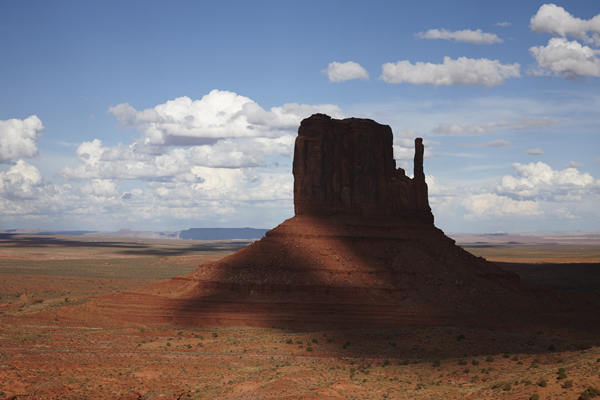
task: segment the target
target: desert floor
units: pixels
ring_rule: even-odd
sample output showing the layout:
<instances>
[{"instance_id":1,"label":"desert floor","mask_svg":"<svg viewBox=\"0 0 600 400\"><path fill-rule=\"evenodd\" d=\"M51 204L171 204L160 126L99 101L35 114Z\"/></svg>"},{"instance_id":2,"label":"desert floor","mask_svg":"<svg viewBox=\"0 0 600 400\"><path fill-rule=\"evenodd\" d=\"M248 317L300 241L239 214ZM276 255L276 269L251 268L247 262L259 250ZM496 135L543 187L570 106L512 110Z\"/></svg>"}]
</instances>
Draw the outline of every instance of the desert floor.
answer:
<instances>
[{"instance_id":1,"label":"desert floor","mask_svg":"<svg viewBox=\"0 0 600 400\"><path fill-rule=\"evenodd\" d=\"M406 327L401 329L310 332L295 332L280 326L269 328L226 328L128 324L100 318L87 307L90 300L103 295L153 283L193 271L200 263L216 260L239 249L244 244L78 236L4 235L0 237L0 398L37 399L139 399L387 399L404 398L427 399L528 399L536 392L540 399L563 399L592 398L600 386L600 332L580 331L561 326L533 327L528 331L477 329L451 326L429 327ZM600 304L600 240L508 240L462 237L464 248L520 275L523 280L580 295L582 300Z\"/></svg>"}]
</instances>

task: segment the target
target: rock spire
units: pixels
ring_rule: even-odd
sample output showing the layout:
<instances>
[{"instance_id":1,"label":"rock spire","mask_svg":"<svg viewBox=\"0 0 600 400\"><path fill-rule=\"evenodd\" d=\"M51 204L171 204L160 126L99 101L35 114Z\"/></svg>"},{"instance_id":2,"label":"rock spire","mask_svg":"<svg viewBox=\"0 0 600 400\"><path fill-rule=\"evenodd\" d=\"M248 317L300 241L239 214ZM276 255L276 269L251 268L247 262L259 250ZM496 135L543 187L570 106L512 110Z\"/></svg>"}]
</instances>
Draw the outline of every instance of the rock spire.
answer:
<instances>
[{"instance_id":1,"label":"rock spire","mask_svg":"<svg viewBox=\"0 0 600 400\"><path fill-rule=\"evenodd\" d=\"M428 203L427 186L423 169L423 157L424 147L421 138L415 139L414 179L407 177L403 168L397 168L393 155L393 135L390 127L368 119L351 118L338 120L323 114L316 114L302 121L295 145L293 169L294 179L294 202L296 215L349 215L362 217L420 221L432 224L434 219Z\"/></svg>"}]
</instances>

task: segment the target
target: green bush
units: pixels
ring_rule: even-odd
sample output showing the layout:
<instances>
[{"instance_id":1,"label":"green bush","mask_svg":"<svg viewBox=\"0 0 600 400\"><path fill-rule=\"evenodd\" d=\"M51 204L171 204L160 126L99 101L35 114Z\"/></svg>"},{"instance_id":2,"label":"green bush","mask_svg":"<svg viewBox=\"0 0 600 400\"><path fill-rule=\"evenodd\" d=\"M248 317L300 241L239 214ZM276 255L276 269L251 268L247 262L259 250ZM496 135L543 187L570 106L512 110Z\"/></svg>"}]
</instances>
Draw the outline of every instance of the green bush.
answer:
<instances>
[{"instance_id":1,"label":"green bush","mask_svg":"<svg viewBox=\"0 0 600 400\"><path fill-rule=\"evenodd\" d=\"M410 363L411 362L407 359L408 360L405 360L401 363L404 365L409 365Z\"/></svg>"},{"instance_id":2,"label":"green bush","mask_svg":"<svg viewBox=\"0 0 600 400\"><path fill-rule=\"evenodd\" d=\"M216 338L218 337L218 333L217 332L213 332L212 335L215 339Z\"/></svg>"},{"instance_id":3,"label":"green bush","mask_svg":"<svg viewBox=\"0 0 600 400\"><path fill-rule=\"evenodd\" d=\"M465 339L466 336L463 334L458 335L456 338L458 341Z\"/></svg>"},{"instance_id":4,"label":"green bush","mask_svg":"<svg viewBox=\"0 0 600 400\"><path fill-rule=\"evenodd\" d=\"M438 359L434 359L432 363L434 367L439 367L441 363L442 362Z\"/></svg>"},{"instance_id":5,"label":"green bush","mask_svg":"<svg viewBox=\"0 0 600 400\"><path fill-rule=\"evenodd\" d=\"M566 389L567 388L572 388L573 386L573 381L571 380L566 380L562 385L562 387Z\"/></svg>"},{"instance_id":6,"label":"green bush","mask_svg":"<svg viewBox=\"0 0 600 400\"><path fill-rule=\"evenodd\" d=\"M549 345L547 349L550 351L556 351L556 347L552 344L550 345Z\"/></svg>"},{"instance_id":7,"label":"green bush","mask_svg":"<svg viewBox=\"0 0 600 400\"><path fill-rule=\"evenodd\" d=\"M312 343L318 343L318 339L316 338L312 338Z\"/></svg>"},{"instance_id":8,"label":"green bush","mask_svg":"<svg viewBox=\"0 0 600 400\"><path fill-rule=\"evenodd\" d=\"M390 365L390 361L386 359L385 361L384 359L384 364L382 364L386 366Z\"/></svg>"},{"instance_id":9,"label":"green bush","mask_svg":"<svg viewBox=\"0 0 600 400\"><path fill-rule=\"evenodd\" d=\"M309 346L307 346L306 351L312 352L313 350L313 348Z\"/></svg>"},{"instance_id":10,"label":"green bush","mask_svg":"<svg viewBox=\"0 0 600 400\"><path fill-rule=\"evenodd\" d=\"M293 340L290 338L286 340L286 344L293 344Z\"/></svg>"},{"instance_id":11,"label":"green bush","mask_svg":"<svg viewBox=\"0 0 600 400\"><path fill-rule=\"evenodd\" d=\"M508 358L511 356L507 353L504 353L502 357L504 358Z\"/></svg>"},{"instance_id":12,"label":"green bush","mask_svg":"<svg viewBox=\"0 0 600 400\"><path fill-rule=\"evenodd\" d=\"M43 303L43 300L42 299L38 299L34 301L33 304L39 304Z\"/></svg>"},{"instance_id":13,"label":"green bush","mask_svg":"<svg viewBox=\"0 0 600 400\"><path fill-rule=\"evenodd\" d=\"M558 378L559 380L566 379L567 377L565 368L559 368L557 374L558 372Z\"/></svg>"},{"instance_id":14,"label":"green bush","mask_svg":"<svg viewBox=\"0 0 600 400\"><path fill-rule=\"evenodd\" d=\"M539 400L540 396L539 398L539 394L535 393L533 394L529 397L529 400Z\"/></svg>"},{"instance_id":15,"label":"green bush","mask_svg":"<svg viewBox=\"0 0 600 400\"><path fill-rule=\"evenodd\" d=\"M474 359L471 361L472 365L479 365L479 361L475 359Z\"/></svg>"},{"instance_id":16,"label":"green bush","mask_svg":"<svg viewBox=\"0 0 600 400\"><path fill-rule=\"evenodd\" d=\"M466 365L467 363L467 361L463 359L462 359L458 361L458 365Z\"/></svg>"},{"instance_id":17,"label":"green bush","mask_svg":"<svg viewBox=\"0 0 600 400\"><path fill-rule=\"evenodd\" d=\"M596 397L600 396L600 390L594 387L590 386L586 389L586 390L582 392L579 398L581 400L589 400Z\"/></svg>"},{"instance_id":18,"label":"green bush","mask_svg":"<svg viewBox=\"0 0 600 400\"><path fill-rule=\"evenodd\" d=\"M494 362L494 360L495 360L493 356L488 356L486 359L487 362Z\"/></svg>"},{"instance_id":19,"label":"green bush","mask_svg":"<svg viewBox=\"0 0 600 400\"><path fill-rule=\"evenodd\" d=\"M538 382L538 386L542 387L546 387L547 385L547 384L546 380L543 379Z\"/></svg>"},{"instance_id":20,"label":"green bush","mask_svg":"<svg viewBox=\"0 0 600 400\"><path fill-rule=\"evenodd\" d=\"M511 360L514 361L519 361L519 357L515 355Z\"/></svg>"},{"instance_id":21,"label":"green bush","mask_svg":"<svg viewBox=\"0 0 600 400\"><path fill-rule=\"evenodd\" d=\"M512 385L510 383L506 383L503 388L503 391L508 391L512 390Z\"/></svg>"}]
</instances>

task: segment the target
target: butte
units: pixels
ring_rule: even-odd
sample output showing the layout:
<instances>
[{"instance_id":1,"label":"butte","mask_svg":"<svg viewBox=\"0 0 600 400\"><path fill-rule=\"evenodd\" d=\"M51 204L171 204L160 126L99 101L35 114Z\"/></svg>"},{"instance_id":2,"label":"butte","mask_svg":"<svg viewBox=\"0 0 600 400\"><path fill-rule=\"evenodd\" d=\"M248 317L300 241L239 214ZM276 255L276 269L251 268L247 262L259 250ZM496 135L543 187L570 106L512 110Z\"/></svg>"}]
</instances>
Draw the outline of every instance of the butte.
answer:
<instances>
[{"instance_id":1,"label":"butte","mask_svg":"<svg viewBox=\"0 0 600 400\"><path fill-rule=\"evenodd\" d=\"M293 166L295 215L267 233L262 239L219 261L202 264L192 273L157 284L99 298L95 303L101 312L119 320L143 323L176 323L182 326L284 326L294 329L312 329L391 328L410 325L443 325L489 327L509 327L536 324L558 324L561 319L571 319L572 301L561 293L523 283L517 276L463 250L434 225L423 168L424 147L421 139L415 139L414 178L406 176L405 171L394 164L392 128L368 119L353 118L337 120L322 114L315 114L301 122L295 145Z\"/></svg>"}]
</instances>

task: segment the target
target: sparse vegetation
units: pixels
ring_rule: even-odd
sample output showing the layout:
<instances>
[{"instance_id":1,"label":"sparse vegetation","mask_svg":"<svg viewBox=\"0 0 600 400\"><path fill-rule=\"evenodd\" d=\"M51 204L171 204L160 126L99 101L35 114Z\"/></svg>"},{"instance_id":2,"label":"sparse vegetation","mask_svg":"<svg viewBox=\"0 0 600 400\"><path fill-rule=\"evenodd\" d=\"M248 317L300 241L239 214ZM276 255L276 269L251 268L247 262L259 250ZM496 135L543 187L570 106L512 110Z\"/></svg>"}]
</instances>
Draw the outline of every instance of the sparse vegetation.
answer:
<instances>
[{"instance_id":1,"label":"sparse vegetation","mask_svg":"<svg viewBox=\"0 0 600 400\"><path fill-rule=\"evenodd\" d=\"M567 380L562 384L562 388L572 388L573 386L573 381L571 380Z\"/></svg>"}]
</instances>

